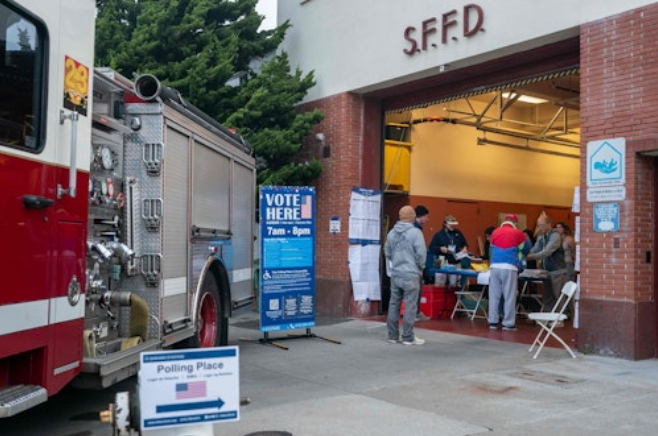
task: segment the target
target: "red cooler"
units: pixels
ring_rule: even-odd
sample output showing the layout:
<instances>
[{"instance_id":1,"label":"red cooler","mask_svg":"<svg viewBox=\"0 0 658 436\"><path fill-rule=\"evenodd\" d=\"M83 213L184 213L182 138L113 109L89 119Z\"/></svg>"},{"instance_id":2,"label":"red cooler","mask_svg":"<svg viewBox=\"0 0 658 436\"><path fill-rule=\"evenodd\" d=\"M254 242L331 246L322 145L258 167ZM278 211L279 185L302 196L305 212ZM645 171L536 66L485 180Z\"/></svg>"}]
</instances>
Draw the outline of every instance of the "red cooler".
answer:
<instances>
[{"instance_id":1,"label":"red cooler","mask_svg":"<svg viewBox=\"0 0 658 436\"><path fill-rule=\"evenodd\" d=\"M455 305L455 296L453 292L447 291L444 286L428 285L424 285L422 289L420 308L421 312L432 319L443 318L449 318Z\"/></svg>"}]
</instances>

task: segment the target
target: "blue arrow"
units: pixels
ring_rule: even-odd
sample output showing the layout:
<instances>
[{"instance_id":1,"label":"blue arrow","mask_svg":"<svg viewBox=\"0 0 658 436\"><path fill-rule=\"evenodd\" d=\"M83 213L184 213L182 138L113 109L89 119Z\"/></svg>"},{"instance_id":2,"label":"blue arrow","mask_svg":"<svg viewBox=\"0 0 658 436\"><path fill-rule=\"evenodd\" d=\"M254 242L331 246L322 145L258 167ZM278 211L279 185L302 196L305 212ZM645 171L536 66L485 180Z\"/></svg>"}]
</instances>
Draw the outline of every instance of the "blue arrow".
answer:
<instances>
[{"instance_id":1,"label":"blue arrow","mask_svg":"<svg viewBox=\"0 0 658 436\"><path fill-rule=\"evenodd\" d=\"M187 410L201 409L214 408L220 409L225 403L219 397L217 400L189 403L172 404L164 405L160 405L156 406L156 413L160 413L173 412Z\"/></svg>"}]
</instances>

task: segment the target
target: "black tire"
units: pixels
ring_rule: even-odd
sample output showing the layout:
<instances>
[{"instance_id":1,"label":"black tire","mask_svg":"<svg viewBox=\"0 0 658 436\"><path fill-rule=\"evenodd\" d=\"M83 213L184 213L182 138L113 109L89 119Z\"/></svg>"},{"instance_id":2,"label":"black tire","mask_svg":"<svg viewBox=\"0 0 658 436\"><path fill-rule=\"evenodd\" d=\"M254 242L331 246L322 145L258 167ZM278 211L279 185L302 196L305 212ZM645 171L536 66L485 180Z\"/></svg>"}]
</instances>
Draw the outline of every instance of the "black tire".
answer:
<instances>
[{"instance_id":1,"label":"black tire","mask_svg":"<svg viewBox=\"0 0 658 436\"><path fill-rule=\"evenodd\" d=\"M195 334L186 342L190 348L204 348L225 345L227 334L227 320L224 314L222 300L220 296L219 287L216 278L213 273L208 272L204 278L197 301L195 318L196 322Z\"/></svg>"}]
</instances>

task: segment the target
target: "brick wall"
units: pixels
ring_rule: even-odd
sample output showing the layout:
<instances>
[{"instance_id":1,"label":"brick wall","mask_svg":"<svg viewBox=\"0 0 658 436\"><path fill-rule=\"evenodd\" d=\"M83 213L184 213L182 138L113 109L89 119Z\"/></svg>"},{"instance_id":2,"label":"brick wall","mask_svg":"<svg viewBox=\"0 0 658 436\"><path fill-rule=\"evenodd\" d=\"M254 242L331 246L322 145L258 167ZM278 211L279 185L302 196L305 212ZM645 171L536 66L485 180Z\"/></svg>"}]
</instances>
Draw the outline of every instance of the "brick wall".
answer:
<instances>
[{"instance_id":1,"label":"brick wall","mask_svg":"<svg viewBox=\"0 0 658 436\"><path fill-rule=\"evenodd\" d=\"M323 169L322 175L315 183L317 195L316 238L316 280L317 314L327 316L347 316L351 314L352 297L349 272L347 263L350 195L353 187L362 186L363 112L363 100L357 96L345 93L301 106L301 110L319 109L327 116L315 129L315 133L323 133L325 137L324 148L313 139L303 148L304 156L315 157L321 161ZM329 233L329 220L336 215L341 221L341 233L335 235Z\"/></svg>"},{"instance_id":2,"label":"brick wall","mask_svg":"<svg viewBox=\"0 0 658 436\"><path fill-rule=\"evenodd\" d=\"M656 356L656 328L654 298L653 262L647 262L647 253L654 251L655 223L655 183L653 158L641 156L636 152L658 149L658 58L655 54L658 43L658 4L649 6L581 26L581 141L583 148L581 167L581 310L582 326L578 341L579 348L585 351L636 359ZM589 140L626 137L626 200L620 202L620 232L598 233L593 230L593 203L586 203L586 145Z\"/></svg>"}]
</instances>

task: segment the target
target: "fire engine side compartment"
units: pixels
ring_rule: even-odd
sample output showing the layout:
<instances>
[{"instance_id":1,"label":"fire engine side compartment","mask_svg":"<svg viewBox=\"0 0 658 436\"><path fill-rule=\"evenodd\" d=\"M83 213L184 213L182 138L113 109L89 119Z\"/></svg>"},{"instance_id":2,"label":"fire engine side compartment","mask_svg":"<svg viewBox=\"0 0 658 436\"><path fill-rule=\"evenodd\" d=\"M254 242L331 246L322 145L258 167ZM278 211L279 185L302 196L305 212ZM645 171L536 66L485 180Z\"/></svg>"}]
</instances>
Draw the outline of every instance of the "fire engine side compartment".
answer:
<instances>
[{"instance_id":1,"label":"fire engine side compartment","mask_svg":"<svg viewBox=\"0 0 658 436\"><path fill-rule=\"evenodd\" d=\"M255 160L249 153L234 144L217 129L175 104L152 101L128 102L119 108L124 111L121 145L111 130L96 133L95 156L101 156L103 147L111 147L117 159L108 174L92 175L97 180L110 176L116 189L121 191L123 203L109 200L106 190L100 195L91 194L118 211L121 219L110 216L90 218L90 234L98 241L91 241L91 246L123 244L131 254L128 258L115 254L104 260L94 250L89 268L106 276L106 285L97 284L96 289L106 290L124 303L107 311L113 315L106 319L94 302L113 299L109 297L95 297L88 306L86 333L90 343L83 367L83 373L74 383L80 388L104 388L137 373L140 352L166 348L196 335L197 295L207 273L215 275L221 302L217 322L217 333L221 339L227 336L227 318L233 308L253 301L253 222L255 203ZM136 318L133 300L143 302L148 311L138 316L148 325L148 338L136 338L132 326ZM110 117L116 106L111 102L97 107L106 111L101 117ZM109 232L93 224L110 222L110 239L101 238Z\"/></svg>"},{"instance_id":2,"label":"fire engine side compartment","mask_svg":"<svg viewBox=\"0 0 658 436\"><path fill-rule=\"evenodd\" d=\"M190 276L193 281L189 288L196 292L203 277L199 272L210 253L208 249L212 246L221 248L218 252L212 251L220 260L227 272L230 289L220 289L221 298L228 302L224 316L229 316L232 309L251 304L255 299L253 285L253 251L255 207L255 182L256 178L255 161L251 155L238 148L199 120L189 131L191 144L191 189L190 208L191 252L192 258ZM185 117L176 104L166 107L165 113L167 120L168 132L175 129L181 129L184 125ZM193 309L196 295L191 294L190 305Z\"/></svg>"}]
</instances>

